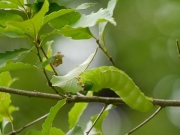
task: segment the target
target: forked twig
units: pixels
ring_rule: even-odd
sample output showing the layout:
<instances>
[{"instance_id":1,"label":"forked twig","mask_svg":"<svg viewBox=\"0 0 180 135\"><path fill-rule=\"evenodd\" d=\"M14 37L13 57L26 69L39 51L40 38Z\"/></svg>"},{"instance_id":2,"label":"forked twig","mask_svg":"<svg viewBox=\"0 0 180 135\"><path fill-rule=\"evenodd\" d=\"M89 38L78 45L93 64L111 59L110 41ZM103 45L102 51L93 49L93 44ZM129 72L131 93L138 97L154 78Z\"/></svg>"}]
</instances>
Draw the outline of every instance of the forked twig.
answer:
<instances>
[{"instance_id":1,"label":"forked twig","mask_svg":"<svg viewBox=\"0 0 180 135\"><path fill-rule=\"evenodd\" d=\"M107 108L108 104L105 104L101 111L98 115L91 127L86 133L86 135L89 135L90 132L99 119L105 110Z\"/></svg>"},{"instance_id":2,"label":"forked twig","mask_svg":"<svg viewBox=\"0 0 180 135\"><path fill-rule=\"evenodd\" d=\"M136 127L124 135L129 135L134 132L138 129L144 125L154 117L158 114L163 107L161 105L153 114L140 124Z\"/></svg>"}]
</instances>

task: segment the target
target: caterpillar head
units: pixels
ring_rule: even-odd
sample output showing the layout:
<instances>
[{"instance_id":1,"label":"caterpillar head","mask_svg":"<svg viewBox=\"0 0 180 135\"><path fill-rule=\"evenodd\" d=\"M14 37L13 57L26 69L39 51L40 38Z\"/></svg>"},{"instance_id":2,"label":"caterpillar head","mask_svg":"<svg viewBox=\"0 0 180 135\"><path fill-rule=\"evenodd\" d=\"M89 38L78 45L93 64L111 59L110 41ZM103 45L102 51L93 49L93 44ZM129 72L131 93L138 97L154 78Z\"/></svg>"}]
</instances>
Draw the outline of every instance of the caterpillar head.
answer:
<instances>
[{"instance_id":1,"label":"caterpillar head","mask_svg":"<svg viewBox=\"0 0 180 135\"><path fill-rule=\"evenodd\" d=\"M92 89L93 85L94 84L90 81L86 81L83 85L82 84L83 90L88 91Z\"/></svg>"},{"instance_id":2,"label":"caterpillar head","mask_svg":"<svg viewBox=\"0 0 180 135\"><path fill-rule=\"evenodd\" d=\"M97 82L99 81L96 80L96 76L91 70L87 70L83 72L83 74L82 72L78 78L78 84L82 86L81 87L84 89L82 90L89 91L97 91L97 85L98 87Z\"/></svg>"}]
</instances>

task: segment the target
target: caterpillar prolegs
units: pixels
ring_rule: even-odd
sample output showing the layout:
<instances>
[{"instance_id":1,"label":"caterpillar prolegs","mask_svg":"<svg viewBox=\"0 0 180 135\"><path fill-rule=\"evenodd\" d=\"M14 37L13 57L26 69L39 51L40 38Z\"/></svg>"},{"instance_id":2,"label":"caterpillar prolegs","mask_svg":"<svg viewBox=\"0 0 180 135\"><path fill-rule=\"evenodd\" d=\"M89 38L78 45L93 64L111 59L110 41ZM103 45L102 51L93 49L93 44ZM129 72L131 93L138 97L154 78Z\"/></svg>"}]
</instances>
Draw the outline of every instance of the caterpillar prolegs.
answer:
<instances>
[{"instance_id":1,"label":"caterpillar prolegs","mask_svg":"<svg viewBox=\"0 0 180 135\"><path fill-rule=\"evenodd\" d=\"M122 71L112 66L101 66L103 67L96 68L89 70L84 71L79 77L79 81L78 83L83 87L85 91L92 91L96 92L101 90L103 88L109 88L114 91L115 91L116 94L121 97L124 102L133 109L144 112L149 110L149 109L153 108L153 105L151 101L152 99L148 97L145 96L135 84L129 76Z\"/></svg>"}]
</instances>

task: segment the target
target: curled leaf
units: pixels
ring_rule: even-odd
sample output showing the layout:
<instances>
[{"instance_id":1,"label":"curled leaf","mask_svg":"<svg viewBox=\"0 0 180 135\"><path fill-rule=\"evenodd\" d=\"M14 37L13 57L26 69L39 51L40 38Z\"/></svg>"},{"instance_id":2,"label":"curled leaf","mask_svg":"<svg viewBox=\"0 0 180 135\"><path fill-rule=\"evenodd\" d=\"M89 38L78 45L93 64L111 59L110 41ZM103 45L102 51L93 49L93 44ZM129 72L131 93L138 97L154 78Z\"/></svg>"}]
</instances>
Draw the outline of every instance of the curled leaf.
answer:
<instances>
[{"instance_id":1,"label":"curled leaf","mask_svg":"<svg viewBox=\"0 0 180 135\"><path fill-rule=\"evenodd\" d=\"M53 65L56 67L60 65L61 63L62 65L62 58L65 56L63 55L59 52L57 52L54 56L55 60L52 62L52 66Z\"/></svg>"}]
</instances>

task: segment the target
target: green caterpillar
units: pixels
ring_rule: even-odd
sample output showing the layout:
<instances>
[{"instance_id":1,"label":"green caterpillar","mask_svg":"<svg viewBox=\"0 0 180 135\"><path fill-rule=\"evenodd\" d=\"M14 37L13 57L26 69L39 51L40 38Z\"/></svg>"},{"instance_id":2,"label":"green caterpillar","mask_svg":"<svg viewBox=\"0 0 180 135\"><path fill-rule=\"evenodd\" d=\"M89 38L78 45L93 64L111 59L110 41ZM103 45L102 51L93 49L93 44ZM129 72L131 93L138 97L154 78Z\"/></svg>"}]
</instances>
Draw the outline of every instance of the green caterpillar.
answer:
<instances>
[{"instance_id":1,"label":"green caterpillar","mask_svg":"<svg viewBox=\"0 0 180 135\"><path fill-rule=\"evenodd\" d=\"M101 90L103 88L109 88L114 91L115 91L116 94L120 96L125 103L133 109L144 112L154 107L153 103L151 101L153 100L150 98L145 96L140 90L134 83L130 77L122 71L112 66L102 66L102 67L91 69L93 70L88 70L84 71L79 77L78 85L79 84L82 86L85 91L92 91L97 92Z\"/></svg>"}]
</instances>

